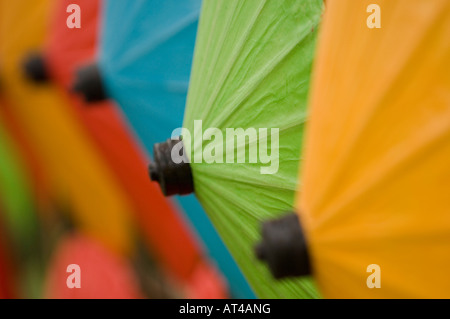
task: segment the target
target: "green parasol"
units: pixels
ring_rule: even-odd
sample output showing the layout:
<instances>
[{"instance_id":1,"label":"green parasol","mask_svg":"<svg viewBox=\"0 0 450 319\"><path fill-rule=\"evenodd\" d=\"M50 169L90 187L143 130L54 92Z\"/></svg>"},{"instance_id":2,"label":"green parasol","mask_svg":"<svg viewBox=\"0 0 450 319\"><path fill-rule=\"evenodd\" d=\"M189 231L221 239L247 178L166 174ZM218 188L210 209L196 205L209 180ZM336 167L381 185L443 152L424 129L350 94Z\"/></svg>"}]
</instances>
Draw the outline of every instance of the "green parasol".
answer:
<instances>
[{"instance_id":1,"label":"green parasol","mask_svg":"<svg viewBox=\"0 0 450 319\"><path fill-rule=\"evenodd\" d=\"M321 0L292 0L226 1L206 0L203 5L198 33L190 85L182 135L185 153L190 161L196 194L257 295L262 298L314 298L318 296L311 279L275 281L264 266L258 263L254 255L253 248L259 237L260 222L293 208L298 172L300 151L302 144L304 124L307 116L306 107L318 25L322 14L323 4ZM244 137L240 142L236 137L237 128ZM267 147L267 153L262 152L264 143Z\"/></svg>"}]
</instances>

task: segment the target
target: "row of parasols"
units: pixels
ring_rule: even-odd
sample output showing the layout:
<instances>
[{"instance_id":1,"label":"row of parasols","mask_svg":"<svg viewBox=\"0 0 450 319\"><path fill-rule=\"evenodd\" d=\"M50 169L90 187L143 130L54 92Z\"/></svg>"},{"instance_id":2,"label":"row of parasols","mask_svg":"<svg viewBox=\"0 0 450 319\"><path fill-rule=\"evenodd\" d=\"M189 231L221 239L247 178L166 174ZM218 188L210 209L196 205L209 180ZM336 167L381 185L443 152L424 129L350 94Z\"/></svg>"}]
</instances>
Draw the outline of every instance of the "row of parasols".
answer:
<instances>
[{"instance_id":1,"label":"row of parasols","mask_svg":"<svg viewBox=\"0 0 450 319\"><path fill-rule=\"evenodd\" d=\"M383 298L450 297L450 199L450 3L446 0L377 0L379 28L369 27L371 1L337 0L163 0L0 0L0 297L95 298ZM211 147L212 139L205 138L188 143L186 133L175 139L173 130L196 133L198 120L204 128L216 128L224 134L230 128L277 130L277 144L269 143L269 153L277 156L277 170L262 175L260 162L195 161L191 155ZM240 144L233 142L232 154L259 148L268 138L256 135ZM69 28L70 9L74 3L79 7L79 28ZM174 162L173 151L179 144L186 161Z\"/></svg>"}]
</instances>

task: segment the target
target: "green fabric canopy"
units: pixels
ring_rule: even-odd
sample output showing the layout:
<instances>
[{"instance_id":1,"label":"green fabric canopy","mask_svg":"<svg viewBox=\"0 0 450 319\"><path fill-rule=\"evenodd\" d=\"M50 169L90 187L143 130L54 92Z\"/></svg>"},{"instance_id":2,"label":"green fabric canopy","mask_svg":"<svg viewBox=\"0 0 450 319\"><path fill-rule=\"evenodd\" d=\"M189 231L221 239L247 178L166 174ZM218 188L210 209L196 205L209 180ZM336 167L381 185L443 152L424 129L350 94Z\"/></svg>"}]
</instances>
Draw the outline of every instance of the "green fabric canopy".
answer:
<instances>
[{"instance_id":1,"label":"green fabric canopy","mask_svg":"<svg viewBox=\"0 0 450 319\"><path fill-rule=\"evenodd\" d=\"M322 0L254 0L250 1L232 0L206 0L203 5L199 27L184 123L184 128L190 130L190 139L183 131L183 138L187 154L191 161L196 194L257 295L262 298L314 298L319 296L310 279L274 281L265 266L257 261L252 250L259 238L261 221L277 217L292 209L296 189L300 154L302 143L310 78L318 26L323 8ZM234 140L234 136L226 134L228 128L255 129L256 134L247 138L245 143L235 146L233 152L246 150L245 163L226 163L225 147ZM268 155L273 157L272 161L265 164L260 163L265 158L258 155L258 163L250 163L249 149L258 150L266 141L268 145ZM277 137L266 139L260 128L267 128L269 136L272 128L279 128L279 148L273 143ZM221 135L212 134L211 140L199 138L209 128L220 128ZM212 149L211 144L223 137L223 147ZM201 162L194 157L195 152L204 155ZM194 126L196 120L202 120L202 132L198 124ZM260 169L272 165L271 173ZM280 161L276 164L276 151Z\"/></svg>"},{"instance_id":2,"label":"green fabric canopy","mask_svg":"<svg viewBox=\"0 0 450 319\"><path fill-rule=\"evenodd\" d=\"M24 248L30 243L34 241L34 237L36 229L36 217L33 205L30 186L28 182L20 160L14 147L12 142L4 129L0 123L0 204L2 207L3 219L7 224L15 243Z\"/></svg>"},{"instance_id":3,"label":"green fabric canopy","mask_svg":"<svg viewBox=\"0 0 450 319\"><path fill-rule=\"evenodd\" d=\"M0 221L5 223L2 228L7 230L14 246L16 260L19 271L18 283L20 287L20 296L26 298L37 298L41 296L42 272L42 266L39 256L40 252L38 228L38 221L34 204L31 187L19 155L8 133L0 122Z\"/></svg>"}]
</instances>

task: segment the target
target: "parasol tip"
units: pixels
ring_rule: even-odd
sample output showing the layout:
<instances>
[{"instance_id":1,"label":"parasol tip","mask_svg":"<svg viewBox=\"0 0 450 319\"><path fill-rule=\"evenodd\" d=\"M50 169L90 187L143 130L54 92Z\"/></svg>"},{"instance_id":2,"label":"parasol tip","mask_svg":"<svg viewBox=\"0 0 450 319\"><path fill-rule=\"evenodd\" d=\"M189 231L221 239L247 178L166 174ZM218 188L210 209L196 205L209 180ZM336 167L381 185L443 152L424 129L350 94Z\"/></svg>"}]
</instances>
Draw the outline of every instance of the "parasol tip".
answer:
<instances>
[{"instance_id":1,"label":"parasol tip","mask_svg":"<svg viewBox=\"0 0 450 319\"><path fill-rule=\"evenodd\" d=\"M172 158L172 151L175 146L180 150L184 150L184 146L180 138L175 139L168 139L166 142L154 144L154 162L149 165L149 174L152 181L158 182L164 195L166 196L179 195L186 195L194 192L194 187L192 173L190 165L183 151L183 160L178 163L175 163Z\"/></svg>"},{"instance_id":2,"label":"parasol tip","mask_svg":"<svg viewBox=\"0 0 450 319\"><path fill-rule=\"evenodd\" d=\"M310 275L311 272L306 242L305 238L303 234L298 216L292 213L281 218L262 223L262 241L255 246L255 252L256 256L259 260L267 263L272 274L277 279L288 277L293 277Z\"/></svg>"},{"instance_id":3,"label":"parasol tip","mask_svg":"<svg viewBox=\"0 0 450 319\"><path fill-rule=\"evenodd\" d=\"M258 260L262 261L266 261L267 256L266 255L266 251L265 246L263 242L259 243L255 246L255 254Z\"/></svg>"},{"instance_id":4,"label":"parasol tip","mask_svg":"<svg viewBox=\"0 0 450 319\"><path fill-rule=\"evenodd\" d=\"M155 164L151 163L149 166L149 175L151 180L157 182L159 182L159 175L158 168Z\"/></svg>"},{"instance_id":5,"label":"parasol tip","mask_svg":"<svg viewBox=\"0 0 450 319\"><path fill-rule=\"evenodd\" d=\"M47 69L46 63L44 57L41 53L37 52L33 52L26 56L23 62L22 68L26 78L37 84L41 84L45 83L49 81L49 75Z\"/></svg>"},{"instance_id":6,"label":"parasol tip","mask_svg":"<svg viewBox=\"0 0 450 319\"><path fill-rule=\"evenodd\" d=\"M107 99L107 95L103 85L102 79L99 68L95 63L91 65L87 66L80 69L76 72L76 77L72 87L72 91L81 95L82 95L86 102L91 103L99 102L103 101Z\"/></svg>"}]
</instances>

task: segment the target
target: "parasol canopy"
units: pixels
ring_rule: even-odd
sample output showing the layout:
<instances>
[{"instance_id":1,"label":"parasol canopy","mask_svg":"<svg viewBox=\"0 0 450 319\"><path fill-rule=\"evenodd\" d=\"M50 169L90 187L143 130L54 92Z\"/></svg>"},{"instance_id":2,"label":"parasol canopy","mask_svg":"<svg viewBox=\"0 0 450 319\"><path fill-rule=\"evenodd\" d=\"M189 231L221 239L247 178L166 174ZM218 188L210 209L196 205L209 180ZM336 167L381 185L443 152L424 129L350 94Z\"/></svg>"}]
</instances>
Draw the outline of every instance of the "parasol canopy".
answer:
<instances>
[{"instance_id":1,"label":"parasol canopy","mask_svg":"<svg viewBox=\"0 0 450 319\"><path fill-rule=\"evenodd\" d=\"M11 110L20 121L41 156L51 177L51 183L54 193L63 200L70 203L75 221L83 231L90 234L118 252L127 253L131 251L132 232L129 214L132 209L129 201L113 175L84 129L69 108L64 106L68 101L67 96L50 85L40 87L28 82L22 74L22 62L26 55L42 46L45 34L46 23L53 1L46 0L30 1L0 1L0 28L2 43L0 50L0 58L2 66L3 93L10 103Z\"/></svg>"},{"instance_id":2,"label":"parasol canopy","mask_svg":"<svg viewBox=\"0 0 450 319\"><path fill-rule=\"evenodd\" d=\"M9 232L13 237L16 246L19 250L26 249L35 241L37 217L33 201L31 186L22 160L19 156L16 146L9 135L4 129L4 125L0 120L0 204L3 215L2 217L8 225Z\"/></svg>"},{"instance_id":3,"label":"parasol canopy","mask_svg":"<svg viewBox=\"0 0 450 319\"><path fill-rule=\"evenodd\" d=\"M254 261L253 247L258 237L259 222L282 211L292 209L297 182L298 167L303 129L307 114L306 107L317 29L322 13L322 1L205 1L202 8L182 135L185 153L190 163L195 193L213 222L258 296L264 298L318 297L310 280L276 282L270 279L265 268ZM165 165L163 160L154 167L155 175L164 189L170 181L164 174ZM236 130L240 130L244 137L236 142ZM160 144L154 148L162 150L169 145ZM261 145L267 145L266 153L261 152ZM257 155L253 160L250 154Z\"/></svg>"},{"instance_id":4,"label":"parasol canopy","mask_svg":"<svg viewBox=\"0 0 450 319\"><path fill-rule=\"evenodd\" d=\"M172 203L165 199L155 185L149 183L146 171L147 159L116 107L109 101L98 102L97 107L90 107L80 98L71 93L70 102L66 105L74 110L77 116L114 172L123 189L132 202L134 215L138 225L143 231L145 239L155 258L172 280L177 280L186 285L192 284L192 277L201 269L205 272L204 277L220 286L219 276L213 271L207 269L212 267L202 254L201 248L192 234L188 224L184 221ZM69 89L74 80L76 69L94 60L97 48L100 10L102 5L102 1L85 0L76 1L83 15L82 29L60 28L65 24L67 17L66 8L71 4L70 0L58 1L54 8L44 47L39 57L47 76L47 81L52 80L63 89Z\"/></svg>"},{"instance_id":5,"label":"parasol canopy","mask_svg":"<svg viewBox=\"0 0 450 319\"><path fill-rule=\"evenodd\" d=\"M132 299L143 298L143 294L140 289L138 281L134 274L131 264L121 256L116 255L94 239L80 234L74 233L63 238L53 254L47 272L45 287L45 297L53 299Z\"/></svg>"},{"instance_id":6,"label":"parasol canopy","mask_svg":"<svg viewBox=\"0 0 450 319\"><path fill-rule=\"evenodd\" d=\"M5 240L5 236L1 235L0 238L0 299L12 299L17 297L18 295L17 289L15 285L16 274L13 267L12 256L11 252L8 246L7 240ZM0 223L0 229L3 233L4 229L3 225ZM3 217L3 214L0 214L0 217ZM4 223L2 219L0 222Z\"/></svg>"},{"instance_id":7,"label":"parasol canopy","mask_svg":"<svg viewBox=\"0 0 450 319\"><path fill-rule=\"evenodd\" d=\"M81 73L75 88L81 92L85 88L92 88L92 84L102 89L106 95L116 100L148 153L153 154L153 144L170 135L173 129L182 125L184 110L201 1L197 0L179 1L134 1L130 3L112 0L104 3L103 30L98 65ZM195 197L191 195L176 199L201 238L208 253L228 280L233 297L253 299L254 295ZM91 95L99 92L85 92L88 100L94 100ZM94 76L87 80L89 74ZM99 75L101 80L100 86L98 80Z\"/></svg>"},{"instance_id":8,"label":"parasol canopy","mask_svg":"<svg viewBox=\"0 0 450 319\"><path fill-rule=\"evenodd\" d=\"M369 29L366 24L368 1L329 1L324 19L314 72L310 106L310 119L306 135L304 164L302 170L302 186L297 196L297 209L309 253L313 273L324 296L328 298L449 298L450 237L450 203L447 198L450 185L450 89L450 3L444 0L430 1L377 1L381 11L381 29ZM372 287L378 280L379 288Z\"/></svg>"},{"instance_id":9,"label":"parasol canopy","mask_svg":"<svg viewBox=\"0 0 450 319\"><path fill-rule=\"evenodd\" d=\"M20 158L23 165L24 169L33 199L34 209L36 210L40 217L48 217L52 199L47 173L44 168L42 160L23 127L21 126L20 122L12 112L10 106L3 96L0 89L0 122L3 128L7 132L16 148L17 154Z\"/></svg>"},{"instance_id":10,"label":"parasol canopy","mask_svg":"<svg viewBox=\"0 0 450 319\"><path fill-rule=\"evenodd\" d=\"M39 210L37 206L35 194L33 194L33 185L26 162L22 157L23 153L10 131L6 130L6 125L4 118L0 117L0 234L3 247L4 258L10 258L0 261L6 273L0 275L11 276L11 278L0 279L5 284L4 288L8 290L7 284L17 284L12 287L17 296L30 298L39 296L40 283L40 268L41 264L38 255L41 249L38 214ZM20 276L10 272L12 266L18 274L20 268ZM4 106L0 101L0 108ZM5 247L7 242L10 247Z\"/></svg>"}]
</instances>

